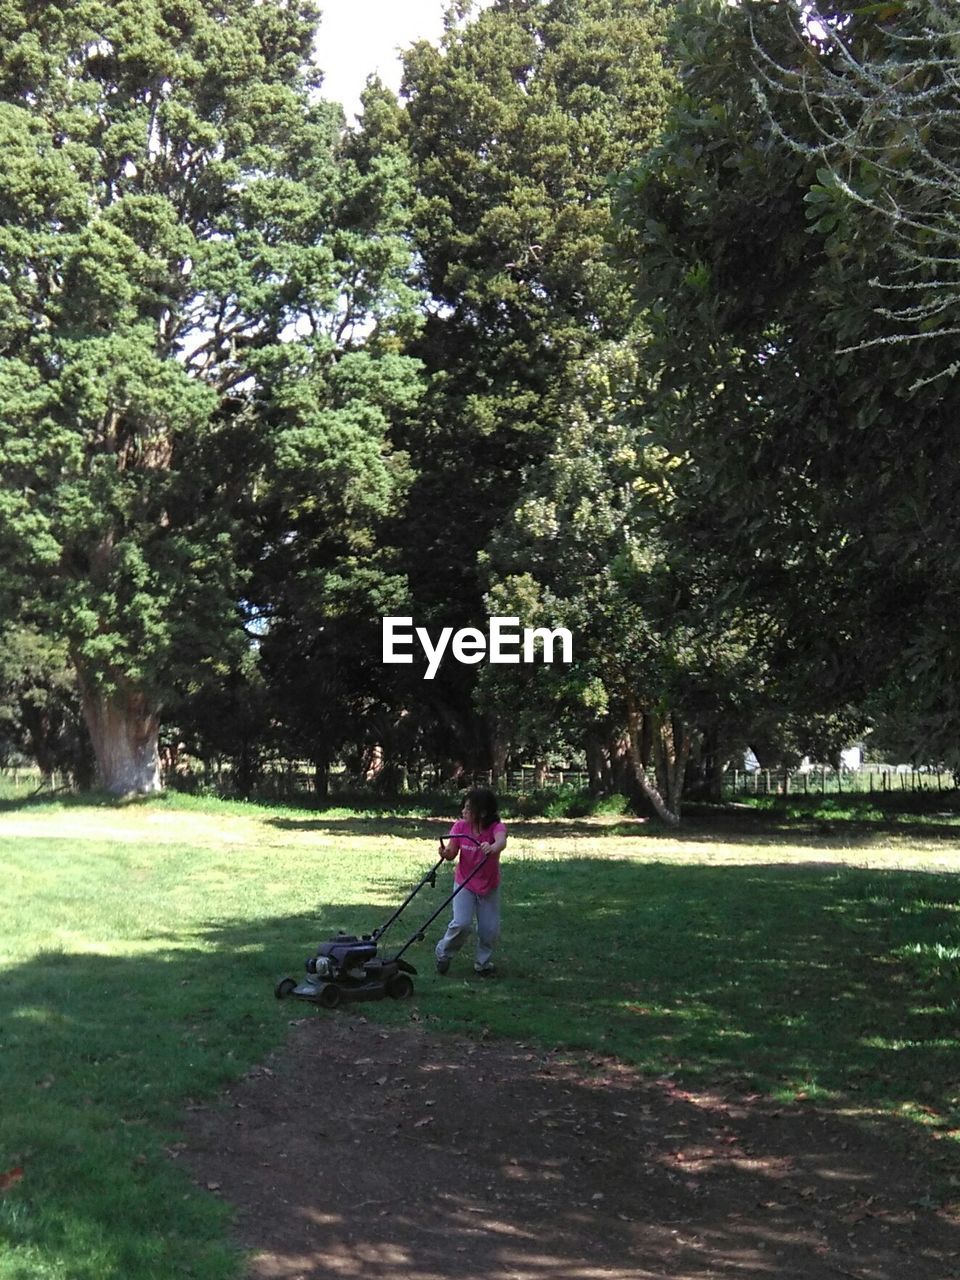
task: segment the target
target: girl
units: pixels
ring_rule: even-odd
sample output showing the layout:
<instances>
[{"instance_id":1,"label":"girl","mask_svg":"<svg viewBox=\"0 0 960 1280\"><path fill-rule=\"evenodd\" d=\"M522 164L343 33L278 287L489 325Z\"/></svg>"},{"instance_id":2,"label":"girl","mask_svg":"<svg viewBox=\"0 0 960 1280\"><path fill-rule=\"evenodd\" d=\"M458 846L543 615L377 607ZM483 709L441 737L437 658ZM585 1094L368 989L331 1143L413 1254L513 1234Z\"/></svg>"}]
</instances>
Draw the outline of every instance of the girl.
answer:
<instances>
[{"instance_id":1,"label":"girl","mask_svg":"<svg viewBox=\"0 0 960 1280\"><path fill-rule=\"evenodd\" d=\"M474 969L482 977L492 976L496 970L490 958L500 933L500 854L507 843L507 831L498 814L496 796L487 788L474 788L467 793L461 819L453 825L446 846L441 839L440 855L451 861L459 855L459 863L454 875L455 883L465 885L452 900L452 920L436 948L436 967L439 974L448 973L453 955L467 942L475 914L478 937ZM471 874L485 859L486 863L475 874Z\"/></svg>"}]
</instances>

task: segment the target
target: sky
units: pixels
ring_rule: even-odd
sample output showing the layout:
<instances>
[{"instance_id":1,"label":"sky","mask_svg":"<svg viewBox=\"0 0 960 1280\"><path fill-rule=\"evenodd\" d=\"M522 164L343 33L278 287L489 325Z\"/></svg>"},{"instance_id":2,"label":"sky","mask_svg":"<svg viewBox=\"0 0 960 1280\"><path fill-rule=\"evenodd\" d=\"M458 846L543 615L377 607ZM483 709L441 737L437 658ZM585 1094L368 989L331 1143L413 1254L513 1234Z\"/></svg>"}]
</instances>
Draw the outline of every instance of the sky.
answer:
<instances>
[{"instance_id":1,"label":"sky","mask_svg":"<svg viewBox=\"0 0 960 1280\"><path fill-rule=\"evenodd\" d=\"M436 43L442 32L446 0L321 0L323 12L317 48L317 60L324 73L323 97L343 103L349 123L359 109L359 97L368 74L376 71L384 82L396 92L399 88L401 71L397 48L408 46L422 37Z\"/></svg>"}]
</instances>

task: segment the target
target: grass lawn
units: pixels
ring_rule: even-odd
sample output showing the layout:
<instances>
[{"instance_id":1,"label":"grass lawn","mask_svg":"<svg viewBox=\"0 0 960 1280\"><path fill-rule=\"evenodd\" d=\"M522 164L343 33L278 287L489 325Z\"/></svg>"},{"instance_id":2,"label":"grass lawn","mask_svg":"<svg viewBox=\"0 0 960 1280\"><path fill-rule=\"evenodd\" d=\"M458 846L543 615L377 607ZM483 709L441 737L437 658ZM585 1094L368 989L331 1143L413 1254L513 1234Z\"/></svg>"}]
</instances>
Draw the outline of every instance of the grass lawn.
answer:
<instances>
[{"instance_id":1,"label":"grass lawn","mask_svg":"<svg viewBox=\"0 0 960 1280\"><path fill-rule=\"evenodd\" d=\"M317 942L339 928L368 929L381 922L432 861L441 820L412 813L397 818L168 799L128 806L10 802L0 805L0 1172L23 1169L0 1199L0 1280L162 1280L237 1276L241 1263L227 1242L227 1208L194 1188L171 1156L183 1108L210 1097L281 1043L292 1017L342 1018L272 997L277 978L298 975ZM444 980L432 972L431 948L443 921L409 955L422 971L413 1002L365 1004L364 1016L386 1022L416 1018L436 1028L619 1056L646 1072L697 1084L757 1091L912 1122L944 1169L960 1132L960 873L960 825L942 813L897 823L835 809L827 813L739 812L709 821L695 818L677 835L619 818L515 823L505 865L502 977L492 984L474 980L466 959ZM440 890L424 892L390 935L396 942L441 900Z\"/></svg>"}]
</instances>

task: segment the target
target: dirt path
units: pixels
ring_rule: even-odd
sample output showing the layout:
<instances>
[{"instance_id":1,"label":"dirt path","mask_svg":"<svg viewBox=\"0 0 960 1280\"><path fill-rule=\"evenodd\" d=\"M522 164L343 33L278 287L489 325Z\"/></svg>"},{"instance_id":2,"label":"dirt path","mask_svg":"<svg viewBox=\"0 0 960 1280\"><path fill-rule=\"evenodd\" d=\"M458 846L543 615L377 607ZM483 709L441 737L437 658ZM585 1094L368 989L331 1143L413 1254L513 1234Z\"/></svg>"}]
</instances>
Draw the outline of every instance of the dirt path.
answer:
<instances>
[{"instance_id":1,"label":"dirt path","mask_svg":"<svg viewBox=\"0 0 960 1280\"><path fill-rule=\"evenodd\" d=\"M527 1048L431 1034L420 1026L388 1030L339 1012L296 1019L287 1049L234 1088L219 1106L191 1111L178 1154L201 1184L236 1207L236 1237L251 1253L250 1280L550 1280L699 1280L740 1276L758 1280L949 1280L960 1275L960 1218L928 1206L929 1181L922 1167L846 1119L804 1107L778 1108L760 1097L712 1097L682 1092L670 1080L644 1081L612 1061L544 1055Z\"/></svg>"}]
</instances>

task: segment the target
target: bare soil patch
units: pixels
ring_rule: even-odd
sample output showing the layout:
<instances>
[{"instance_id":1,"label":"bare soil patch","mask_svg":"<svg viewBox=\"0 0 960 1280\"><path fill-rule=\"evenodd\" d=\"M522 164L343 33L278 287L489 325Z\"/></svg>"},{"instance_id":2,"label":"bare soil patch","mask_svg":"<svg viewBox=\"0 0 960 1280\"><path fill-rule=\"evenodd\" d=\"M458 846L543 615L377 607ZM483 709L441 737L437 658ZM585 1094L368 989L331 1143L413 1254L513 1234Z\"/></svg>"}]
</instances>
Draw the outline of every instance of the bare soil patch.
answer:
<instances>
[{"instance_id":1,"label":"bare soil patch","mask_svg":"<svg viewBox=\"0 0 960 1280\"><path fill-rule=\"evenodd\" d=\"M698 1280L741 1275L757 1280L945 1280L960 1276L960 1217L929 1200L931 1177L918 1155L847 1118L802 1104L782 1108L759 1096L712 1096L684 1091L670 1079L644 1080L614 1060L544 1053L529 1047L434 1034L419 1023L400 1029L379 1027L358 1016L312 1014L294 1021L287 1047L233 1088L217 1105L192 1109L174 1154L189 1165L198 1183L236 1207L235 1237L250 1253L249 1280L386 1280L408 1275L429 1280Z\"/></svg>"}]
</instances>

